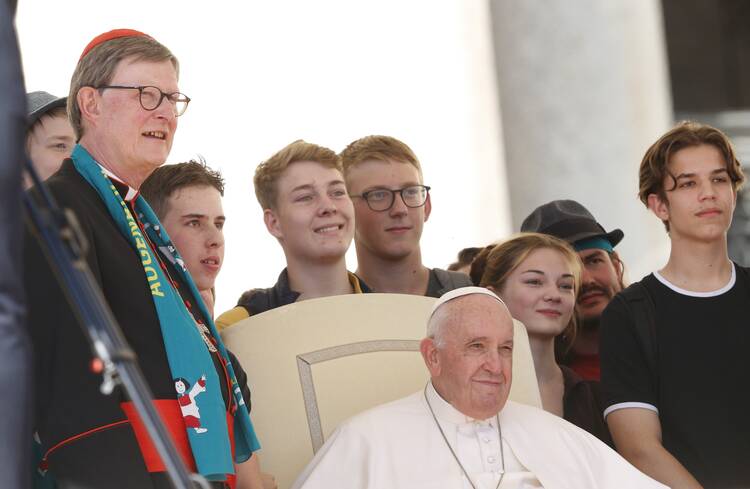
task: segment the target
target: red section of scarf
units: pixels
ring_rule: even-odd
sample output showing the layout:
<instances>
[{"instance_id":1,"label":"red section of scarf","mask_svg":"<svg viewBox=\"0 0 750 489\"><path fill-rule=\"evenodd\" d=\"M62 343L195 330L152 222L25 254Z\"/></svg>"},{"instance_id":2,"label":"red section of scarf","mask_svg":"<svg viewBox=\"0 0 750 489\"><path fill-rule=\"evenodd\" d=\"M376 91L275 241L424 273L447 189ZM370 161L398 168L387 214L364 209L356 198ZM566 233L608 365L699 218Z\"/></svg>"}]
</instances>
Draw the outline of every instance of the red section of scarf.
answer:
<instances>
[{"instance_id":1,"label":"red section of scarf","mask_svg":"<svg viewBox=\"0 0 750 489\"><path fill-rule=\"evenodd\" d=\"M192 454L186 429L179 404L177 400L154 400L153 403L177 450L189 471L197 472L195 461ZM130 402L122 402L121 406L132 426L147 468L148 472L165 472L166 468L134 405ZM227 423L232 454L234 459L234 426L232 414L227 413ZM232 489L236 487L236 476L232 474L227 474L226 484Z\"/></svg>"},{"instance_id":2,"label":"red section of scarf","mask_svg":"<svg viewBox=\"0 0 750 489\"><path fill-rule=\"evenodd\" d=\"M154 400L153 404L159 415L186 467L192 472L196 472L196 465L191 450L185 425L180 407L177 400ZM122 402L120 406L130 422L142 453L148 472L161 472L166 471L164 464L155 447L141 418L132 402Z\"/></svg>"}]
</instances>

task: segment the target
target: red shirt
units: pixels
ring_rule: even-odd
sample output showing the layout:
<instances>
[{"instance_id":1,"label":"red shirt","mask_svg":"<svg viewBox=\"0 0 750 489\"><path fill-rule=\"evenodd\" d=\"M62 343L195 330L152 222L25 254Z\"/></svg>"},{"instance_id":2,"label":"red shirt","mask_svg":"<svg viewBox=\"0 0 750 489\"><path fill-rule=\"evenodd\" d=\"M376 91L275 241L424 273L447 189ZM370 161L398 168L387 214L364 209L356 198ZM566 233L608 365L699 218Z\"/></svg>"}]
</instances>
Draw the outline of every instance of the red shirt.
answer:
<instances>
[{"instance_id":1,"label":"red shirt","mask_svg":"<svg viewBox=\"0 0 750 489\"><path fill-rule=\"evenodd\" d=\"M578 354L572 353L570 361L568 365L571 369L577 373L585 380L589 380L600 381L600 362L598 354L586 355L588 354Z\"/></svg>"}]
</instances>

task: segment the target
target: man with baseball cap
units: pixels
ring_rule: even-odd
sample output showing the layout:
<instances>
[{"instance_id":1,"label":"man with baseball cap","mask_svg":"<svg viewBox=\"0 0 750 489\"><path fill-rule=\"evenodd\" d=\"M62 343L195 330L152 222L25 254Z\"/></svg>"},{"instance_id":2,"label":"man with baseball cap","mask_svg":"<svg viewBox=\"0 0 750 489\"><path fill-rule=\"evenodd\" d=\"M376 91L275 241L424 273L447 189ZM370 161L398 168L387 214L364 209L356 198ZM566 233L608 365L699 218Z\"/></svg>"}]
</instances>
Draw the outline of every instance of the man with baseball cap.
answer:
<instances>
[{"instance_id":1,"label":"man with baseball cap","mask_svg":"<svg viewBox=\"0 0 750 489\"><path fill-rule=\"evenodd\" d=\"M600 375L599 356L599 322L603 311L613 297L624 287L623 280L624 266L614 248L624 237L623 230L617 229L607 232L584 206L573 200L555 200L538 207L521 224L521 232L534 232L552 235L570 243L577 252L583 264L581 292L577 301L577 313L580 321L577 335L569 353L564 360L574 370L586 380L599 380Z\"/></svg>"},{"instance_id":2,"label":"man with baseball cap","mask_svg":"<svg viewBox=\"0 0 750 489\"><path fill-rule=\"evenodd\" d=\"M66 107L68 97L57 97L45 91L36 91L27 94L28 115L27 124L26 149L34 167L41 180L45 180L59 169L64 159L69 157L75 143L75 136L71 125L68 119ZM25 188L30 187L33 183L27 175L23 183Z\"/></svg>"}]
</instances>

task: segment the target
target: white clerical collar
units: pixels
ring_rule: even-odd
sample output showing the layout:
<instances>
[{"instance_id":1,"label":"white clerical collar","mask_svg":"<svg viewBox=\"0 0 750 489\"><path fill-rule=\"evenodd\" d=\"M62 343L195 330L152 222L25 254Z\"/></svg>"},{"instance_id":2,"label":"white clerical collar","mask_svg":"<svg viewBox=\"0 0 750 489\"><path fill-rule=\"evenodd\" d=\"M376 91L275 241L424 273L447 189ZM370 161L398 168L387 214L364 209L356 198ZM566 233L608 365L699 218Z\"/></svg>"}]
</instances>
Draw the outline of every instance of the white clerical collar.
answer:
<instances>
[{"instance_id":1,"label":"white clerical collar","mask_svg":"<svg viewBox=\"0 0 750 489\"><path fill-rule=\"evenodd\" d=\"M122 186L127 188L127 192L123 198L126 202L130 202L138 196L138 191L134 189L124 182L112 172L97 162L97 163L105 174L111 179L118 183Z\"/></svg>"},{"instance_id":2,"label":"white clerical collar","mask_svg":"<svg viewBox=\"0 0 750 489\"><path fill-rule=\"evenodd\" d=\"M442 397L435 389L431 381L427 384L426 393L427 397L436 417L442 421L453 423L458 425L478 423L479 424L488 424L495 428L495 416L484 420L478 420L470 417L460 412Z\"/></svg>"}]
</instances>

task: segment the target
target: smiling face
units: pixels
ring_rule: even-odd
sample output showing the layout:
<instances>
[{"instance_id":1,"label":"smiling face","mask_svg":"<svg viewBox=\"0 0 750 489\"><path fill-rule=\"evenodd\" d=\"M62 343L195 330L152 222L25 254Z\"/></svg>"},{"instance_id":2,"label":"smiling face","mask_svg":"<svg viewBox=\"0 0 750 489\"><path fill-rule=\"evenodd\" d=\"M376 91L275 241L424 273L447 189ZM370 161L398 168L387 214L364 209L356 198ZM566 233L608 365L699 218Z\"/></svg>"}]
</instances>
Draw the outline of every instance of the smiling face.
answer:
<instances>
[{"instance_id":1,"label":"smiling face","mask_svg":"<svg viewBox=\"0 0 750 489\"><path fill-rule=\"evenodd\" d=\"M46 115L41 117L28 133L27 140L27 148L28 154L41 180L45 180L59 169L63 160L70 156L75 142L75 138L72 127L65 113L61 115Z\"/></svg>"},{"instance_id":2,"label":"smiling face","mask_svg":"<svg viewBox=\"0 0 750 489\"><path fill-rule=\"evenodd\" d=\"M712 242L726 238L726 234L731 222L736 200L736 194L727 171L727 165L718 149L712 145L700 145L685 148L678 151L671 156L668 166L669 172L676 178L676 187L672 189L674 184L671 178L665 178L664 185L666 192L666 202L653 193L648 198L649 208L661 219L669 223L669 235L672 240L678 240L700 242Z\"/></svg>"},{"instance_id":3,"label":"smiling face","mask_svg":"<svg viewBox=\"0 0 750 489\"><path fill-rule=\"evenodd\" d=\"M264 218L268 231L278 239L283 248L288 261L293 260L303 262L337 261L342 259L351 243L354 232L354 211L340 171L313 161L300 161L290 164L278 179L276 204L274 209L264 209Z\"/></svg>"},{"instance_id":4,"label":"smiling face","mask_svg":"<svg viewBox=\"0 0 750 489\"><path fill-rule=\"evenodd\" d=\"M541 248L533 251L512 271L498 295L505 301L513 317L525 325L530 335L553 338L563 332L570 322L573 313L576 297L574 271L571 265L559 251L548 248Z\"/></svg>"},{"instance_id":5,"label":"smiling face","mask_svg":"<svg viewBox=\"0 0 750 489\"><path fill-rule=\"evenodd\" d=\"M495 299L484 295L475 294L454 299L444 304L436 311L430 321L442 321L437 329L438 333L435 339L427 338L421 342L421 352L431 375L433 385L439 394L456 409L465 415L475 419L487 419L498 413L507 401L512 379L513 323L506 308Z\"/></svg>"},{"instance_id":6,"label":"smiling face","mask_svg":"<svg viewBox=\"0 0 750 489\"><path fill-rule=\"evenodd\" d=\"M424 223L428 219L431 209L431 203L428 195L425 205L417 208L406 207L400 195L396 195L391 208L385 211L372 211L364 199L359 197L354 199L354 207L356 215L356 225L355 242L358 252L365 252L387 260L398 260L420 251L419 245ZM352 167L347 173L347 186L351 195L357 195L377 189L399 190L405 187L421 184L421 177L415 165L392 160L385 161L375 160L366 160Z\"/></svg>"},{"instance_id":7,"label":"smiling face","mask_svg":"<svg viewBox=\"0 0 750 489\"><path fill-rule=\"evenodd\" d=\"M163 164L170 152L177 124L173 106L166 98L155 110L149 111L143 109L139 100L139 91L132 89L109 89L95 90L85 87L85 93L79 97L83 102L82 115L92 126L86 129L81 143L88 149L93 148L97 156L119 167L137 171L145 176ZM166 93L178 92L177 72L170 61L157 62L135 61L129 58L119 63L108 85L131 86L155 86Z\"/></svg>"},{"instance_id":8,"label":"smiling face","mask_svg":"<svg viewBox=\"0 0 750 489\"><path fill-rule=\"evenodd\" d=\"M217 189L211 186L190 186L177 189L168 199L167 210L162 222L183 260L199 291L209 290L214 286L215 280L222 266L224 257L224 241L223 230L225 219L222 207L221 195Z\"/></svg>"}]
</instances>

